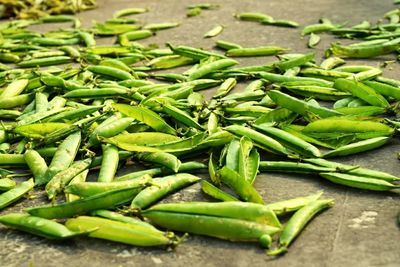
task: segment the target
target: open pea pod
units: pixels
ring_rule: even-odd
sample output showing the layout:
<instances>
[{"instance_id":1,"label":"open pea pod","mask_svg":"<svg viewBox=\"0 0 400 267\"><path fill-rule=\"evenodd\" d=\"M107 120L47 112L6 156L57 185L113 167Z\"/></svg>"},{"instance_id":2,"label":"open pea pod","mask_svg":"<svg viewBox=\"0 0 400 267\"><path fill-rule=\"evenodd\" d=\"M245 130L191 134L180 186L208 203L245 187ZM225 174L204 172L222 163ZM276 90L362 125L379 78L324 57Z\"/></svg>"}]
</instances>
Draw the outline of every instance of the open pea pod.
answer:
<instances>
[{"instance_id":1,"label":"open pea pod","mask_svg":"<svg viewBox=\"0 0 400 267\"><path fill-rule=\"evenodd\" d=\"M66 123L49 122L47 123L37 123L18 126L14 129L14 132L26 137L36 139L41 139L45 138L48 134L52 133L58 130L67 128L70 125Z\"/></svg>"},{"instance_id":2,"label":"open pea pod","mask_svg":"<svg viewBox=\"0 0 400 267\"><path fill-rule=\"evenodd\" d=\"M253 149L253 144L251 140L246 137L242 137L239 142L238 161L238 173L248 181L248 182L253 183L257 175L260 159L260 155L254 147Z\"/></svg>"},{"instance_id":3,"label":"open pea pod","mask_svg":"<svg viewBox=\"0 0 400 267\"><path fill-rule=\"evenodd\" d=\"M187 138L180 138L173 135L166 134L162 133L150 132L143 132L141 133L131 133L121 134L114 137L108 138L104 138L105 142L113 144L121 148L129 151L142 152L177 152L186 151L196 147L204 138L205 134L201 133Z\"/></svg>"},{"instance_id":4,"label":"open pea pod","mask_svg":"<svg viewBox=\"0 0 400 267\"><path fill-rule=\"evenodd\" d=\"M142 106L132 106L125 104L112 104L113 107L123 114L127 116L131 117L144 123L152 128L157 131L169 134L175 135L176 131L163 120L158 114L147 108Z\"/></svg>"}]
</instances>

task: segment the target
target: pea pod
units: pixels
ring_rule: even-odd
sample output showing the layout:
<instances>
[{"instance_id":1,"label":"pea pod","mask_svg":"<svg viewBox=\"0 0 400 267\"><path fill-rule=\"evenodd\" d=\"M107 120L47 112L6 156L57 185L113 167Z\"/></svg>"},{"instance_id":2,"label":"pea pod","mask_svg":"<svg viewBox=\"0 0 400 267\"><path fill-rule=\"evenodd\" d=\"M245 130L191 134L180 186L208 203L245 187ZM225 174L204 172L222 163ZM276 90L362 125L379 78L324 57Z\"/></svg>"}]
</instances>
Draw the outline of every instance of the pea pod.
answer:
<instances>
[{"instance_id":1,"label":"pea pod","mask_svg":"<svg viewBox=\"0 0 400 267\"><path fill-rule=\"evenodd\" d=\"M153 179L154 185L148 187L140 192L133 200L131 204L131 208L142 209L147 207L160 199L173 192L177 190L190 185L200 180L201 179L190 174L182 173L161 178L157 178Z\"/></svg>"},{"instance_id":2,"label":"pea pod","mask_svg":"<svg viewBox=\"0 0 400 267\"><path fill-rule=\"evenodd\" d=\"M302 208L297 211L290 219L284 228L280 236L279 241L279 248L276 250L270 251L266 254L274 256L286 252L288 247L298 235L309 221L319 212L331 206L335 203L333 199L328 199L326 200L316 200L311 202Z\"/></svg>"},{"instance_id":3,"label":"pea pod","mask_svg":"<svg viewBox=\"0 0 400 267\"><path fill-rule=\"evenodd\" d=\"M37 151L33 150L27 150L24 154L24 158L31 171L33 176L35 180L35 184L40 185L44 184L45 175L48 168L47 164L45 161Z\"/></svg>"},{"instance_id":4,"label":"pea pod","mask_svg":"<svg viewBox=\"0 0 400 267\"><path fill-rule=\"evenodd\" d=\"M241 48L237 48L231 49L226 52L226 55L232 57L240 57L259 56L264 56L277 55L289 49L275 46L263 46L261 47Z\"/></svg>"},{"instance_id":5,"label":"pea pod","mask_svg":"<svg viewBox=\"0 0 400 267\"><path fill-rule=\"evenodd\" d=\"M230 59L220 59L213 62L203 65L200 67L195 71L189 75L188 80L191 81L201 78L206 75L216 71L219 70L227 68L238 63L236 60Z\"/></svg>"},{"instance_id":6,"label":"pea pod","mask_svg":"<svg viewBox=\"0 0 400 267\"><path fill-rule=\"evenodd\" d=\"M22 79L11 82L5 89L4 89L0 95L0 100L3 99L4 99L17 96L21 94L24 90L28 84L29 80L27 79Z\"/></svg>"},{"instance_id":7,"label":"pea pod","mask_svg":"<svg viewBox=\"0 0 400 267\"><path fill-rule=\"evenodd\" d=\"M84 198L94 196L94 195L111 191L125 188L129 187L130 188L136 188L136 191L132 193L132 197L136 196L139 192L149 184L152 180L151 176L145 174L144 176L129 180L125 181L109 182L87 182L71 184L66 187L64 191L67 193L73 194Z\"/></svg>"},{"instance_id":8,"label":"pea pod","mask_svg":"<svg viewBox=\"0 0 400 267\"><path fill-rule=\"evenodd\" d=\"M334 171L337 169L330 167L316 166L316 165L305 163L298 162L278 161L261 161L259 167L260 171L273 172L293 173L306 174L317 174L321 172L329 172Z\"/></svg>"},{"instance_id":9,"label":"pea pod","mask_svg":"<svg viewBox=\"0 0 400 267\"><path fill-rule=\"evenodd\" d=\"M258 241L261 236L266 234L273 235L281 230L278 228L263 224L238 219L192 214L186 214L171 212L164 212L147 210L141 213L147 218L150 219L152 223L168 229L196 234L209 236L232 241Z\"/></svg>"},{"instance_id":10,"label":"pea pod","mask_svg":"<svg viewBox=\"0 0 400 267\"><path fill-rule=\"evenodd\" d=\"M99 183L100 182L110 182L113 180L118 167L119 159L118 148L113 145L102 145L102 152L103 150L102 161L100 171L97 179Z\"/></svg>"},{"instance_id":11,"label":"pea pod","mask_svg":"<svg viewBox=\"0 0 400 267\"><path fill-rule=\"evenodd\" d=\"M382 146L387 143L390 139L390 137L377 137L365 140L364 140L346 145L338 148L334 150L328 152L323 155L324 158L341 156L345 156L354 154L374 149Z\"/></svg>"},{"instance_id":12,"label":"pea pod","mask_svg":"<svg viewBox=\"0 0 400 267\"><path fill-rule=\"evenodd\" d=\"M89 66L87 69L92 72L96 74L109 76L118 80L128 80L133 79L133 76L129 73L123 70L108 66L104 66L100 65L95 66L93 65L94 66Z\"/></svg>"},{"instance_id":13,"label":"pea pod","mask_svg":"<svg viewBox=\"0 0 400 267\"><path fill-rule=\"evenodd\" d=\"M115 118L117 119L108 122L106 121L94 129L92 133L89 135L89 139L87 145L88 147L99 144L100 143L99 138L106 138L115 136L124 131L132 122L132 118L119 118L121 119Z\"/></svg>"},{"instance_id":14,"label":"pea pod","mask_svg":"<svg viewBox=\"0 0 400 267\"><path fill-rule=\"evenodd\" d=\"M0 192L3 191L7 191L15 187L16 186L16 182L13 180L9 178L0 178Z\"/></svg>"},{"instance_id":15,"label":"pea pod","mask_svg":"<svg viewBox=\"0 0 400 267\"><path fill-rule=\"evenodd\" d=\"M51 122L53 123L36 123L25 125L17 126L14 130L14 132L26 137L36 139L42 139L44 138L49 134L61 129L64 129L68 127L68 124L64 123L55 123Z\"/></svg>"},{"instance_id":16,"label":"pea pod","mask_svg":"<svg viewBox=\"0 0 400 267\"><path fill-rule=\"evenodd\" d=\"M348 92L357 97L372 105L382 107L387 107L390 105L389 104L385 98L374 90L368 86L354 80L344 79L337 79L336 81L335 79L334 87L340 90Z\"/></svg>"},{"instance_id":17,"label":"pea pod","mask_svg":"<svg viewBox=\"0 0 400 267\"><path fill-rule=\"evenodd\" d=\"M25 209L31 215L49 219L68 218L73 216L87 213L94 210L103 209L110 209L119 206L128 202L132 200L133 196L137 189L133 188L125 187L126 188L110 191L74 201L62 203L54 205L41 206Z\"/></svg>"},{"instance_id":18,"label":"pea pod","mask_svg":"<svg viewBox=\"0 0 400 267\"><path fill-rule=\"evenodd\" d=\"M165 112L178 121L190 127L196 128L197 129L202 130L203 128L195 119L190 116L185 112L171 105L164 105L163 109L164 111Z\"/></svg>"},{"instance_id":19,"label":"pea pod","mask_svg":"<svg viewBox=\"0 0 400 267\"><path fill-rule=\"evenodd\" d=\"M320 173L319 175L324 178L334 183L351 187L356 188L368 190L379 191L385 191L399 188L399 186L384 180L367 177L351 175L352 174L338 173L333 172L331 173Z\"/></svg>"},{"instance_id":20,"label":"pea pod","mask_svg":"<svg viewBox=\"0 0 400 267\"><path fill-rule=\"evenodd\" d=\"M217 202L213 203L207 202L192 202L172 203L158 204L153 206L145 211L144 212L158 211L159 212L168 212L186 214L191 214L213 216L224 218L231 218L256 222L280 228L281 225L276 216L271 210L264 205L253 203L233 201L235 202Z\"/></svg>"},{"instance_id":21,"label":"pea pod","mask_svg":"<svg viewBox=\"0 0 400 267\"><path fill-rule=\"evenodd\" d=\"M72 238L77 236L84 235L94 229L92 228L82 232L83 231L77 232L71 231L63 225L54 221L34 216L30 216L29 214L19 213L10 213L5 215L0 216L0 223L19 230L50 239L62 240Z\"/></svg>"},{"instance_id":22,"label":"pea pod","mask_svg":"<svg viewBox=\"0 0 400 267\"><path fill-rule=\"evenodd\" d=\"M108 219L125 223L139 226L147 228L150 230L159 231L158 229L157 229L152 225L146 222L134 217L129 216L125 216L119 213L107 210L96 210L91 212L91 216L96 216Z\"/></svg>"},{"instance_id":23,"label":"pea pod","mask_svg":"<svg viewBox=\"0 0 400 267\"><path fill-rule=\"evenodd\" d=\"M33 189L34 185L34 183L33 179L29 179L29 180L23 182L19 184L13 188L4 193L0 194L0 210L8 206L17 201L21 198L28 192Z\"/></svg>"},{"instance_id":24,"label":"pea pod","mask_svg":"<svg viewBox=\"0 0 400 267\"><path fill-rule=\"evenodd\" d=\"M67 220L66 225L67 228L73 231L87 231L95 229L87 235L90 237L108 240L131 245L147 247L152 246L171 245L175 243L173 234L169 234L156 230L150 229L146 227L102 218L85 216L79 216L79 217Z\"/></svg>"},{"instance_id":25,"label":"pea pod","mask_svg":"<svg viewBox=\"0 0 400 267\"><path fill-rule=\"evenodd\" d=\"M138 158L138 159L143 161L156 163L166 167L173 171L174 173L178 172L181 165L181 161L174 155L169 153L163 152L159 152L157 153L138 153L134 154L134 157Z\"/></svg>"},{"instance_id":26,"label":"pea pod","mask_svg":"<svg viewBox=\"0 0 400 267\"><path fill-rule=\"evenodd\" d=\"M236 172L232 170L225 166L217 172L222 182L229 186L233 190L244 200L250 202L258 203L261 204L265 204L261 196L251 184L242 177Z\"/></svg>"}]
</instances>

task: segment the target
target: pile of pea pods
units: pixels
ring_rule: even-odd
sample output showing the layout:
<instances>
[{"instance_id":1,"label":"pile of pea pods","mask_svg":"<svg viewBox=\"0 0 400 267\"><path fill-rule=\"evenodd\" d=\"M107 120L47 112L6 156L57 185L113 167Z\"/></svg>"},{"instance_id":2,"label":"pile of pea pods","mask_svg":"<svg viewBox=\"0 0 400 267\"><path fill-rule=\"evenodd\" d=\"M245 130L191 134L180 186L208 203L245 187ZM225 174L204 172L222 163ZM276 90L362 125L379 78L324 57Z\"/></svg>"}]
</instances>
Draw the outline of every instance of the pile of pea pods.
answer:
<instances>
[{"instance_id":1,"label":"pile of pea pods","mask_svg":"<svg viewBox=\"0 0 400 267\"><path fill-rule=\"evenodd\" d=\"M153 36L155 32L180 25L172 22L141 25L131 15L148 12L145 8L128 8L117 12L105 22L96 22L90 29L82 29L76 17L65 15L48 16L37 20L14 20L0 24L1 39L0 50L0 119L0 166L0 210L9 207L34 189L44 190L51 204L32 207L20 213L2 213L0 222L7 226L46 238L62 240L76 237L104 239L139 246L176 246L187 237L173 232L203 235L233 241L259 242L269 255L278 255L284 252L309 221L319 212L332 206L335 200L321 198L322 192L267 204L253 184L259 172L276 172L315 175L329 183L366 190L386 191L399 189L398 176L376 170L335 162L330 159L364 152L384 146L396 132L399 122L393 119L400 96L400 81L382 77L382 69L361 65L346 65L342 57L330 56L317 65L313 53L305 54L286 53L287 48L274 46L248 47L222 40L215 42L219 52L169 43L163 48L146 47L135 41ZM157 203L170 194L196 183L200 183L202 192L216 201L210 202ZM40 33L27 29L30 24L72 22L74 28ZM270 63L243 67L237 66L241 57L269 56L277 56L277 60ZM143 163L143 169L122 175L116 175L126 162ZM116 45L98 46L95 41L103 36L115 36ZM293 22L267 18L263 23L269 25L298 26ZM262 13L244 13L235 16L240 19L258 21ZM205 37L217 36L224 28L217 24ZM200 90L215 89L212 99L206 99ZM211 9L208 5L190 6L189 11ZM242 91L234 87L241 82L248 82ZM197 172L208 173L207 178L196 177ZM280 222L281 217L290 218L283 226ZM274 160L262 160L269 155L274 155Z\"/></svg>"}]
</instances>

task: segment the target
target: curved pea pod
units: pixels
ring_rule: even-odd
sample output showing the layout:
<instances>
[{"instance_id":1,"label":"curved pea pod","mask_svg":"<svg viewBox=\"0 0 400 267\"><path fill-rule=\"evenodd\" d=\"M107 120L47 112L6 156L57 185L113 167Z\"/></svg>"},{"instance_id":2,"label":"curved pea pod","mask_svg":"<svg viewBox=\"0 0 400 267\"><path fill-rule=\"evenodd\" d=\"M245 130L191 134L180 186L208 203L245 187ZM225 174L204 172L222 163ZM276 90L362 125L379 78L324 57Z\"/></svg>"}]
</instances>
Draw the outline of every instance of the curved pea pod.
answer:
<instances>
[{"instance_id":1,"label":"curved pea pod","mask_svg":"<svg viewBox=\"0 0 400 267\"><path fill-rule=\"evenodd\" d=\"M168 168L174 172L178 172L181 165L181 161L174 155L169 153L164 152L160 152L156 153L137 153L133 156L140 160L148 162L156 163Z\"/></svg>"},{"instance_id":2,"label":"curved pea pod","mask_svg":"<svg viewBox=\"0 0 400 267\"><path fill-rule=\"evenodd\" d=\"M320 173L319 175L324 178L334 183L350 187L368 190L379 191L386 191L399 188L399 186L391 183L387 181L381 179L377 179L369 177L358 176L349 174L333 172L329 172L327 173Z\"/></svg>"},{"instance_id":3,"label":"curved pea pod","mask_svg":"<svg viewBox=\"0 0 400 267\"><path fill-rule=\"evenodd\" d=\"M142 175L144 176L129 180L125 181L109 182L86 182L71 184L66 187L65 188L64 192L76 195L84 198L94 196L94 195L120 189L129 188L136 189L136 191L132 193L132 197L136 196L140 191L148 185L149 185L152 180L151 175Z\"/></svg>"},{"instance_id":4,"label":"curved pea pod","mask_svg":"<svg viewBox=\"0 0 400 267\"><path fill-rule=\"evenodd\" d=\"M369 139L368 139L357 142L342 146L334 150L328 152L323 155L324 158L332 157L343 156L351 155L370 150L380 147L387 143L390 139L390 137L377 137Z\"/></svg>"},{"instance_id":5,"label":"curved pea pod","mask_svg":"<svg viewBox=\"0 0 400 267\"><path fill-rule=\"evenodd\" d=\"M78 151L80 145L81 139L81 134L78 130L78 132L72 134L67 137L59 146L44 176L43 182L45 183L49 181L58 173L62 171L67 169L72 163Z\"/></svg>"},{"instance_id":6,"label":"curved pea pod","mask_svg":"<svg viewBox=\"0 0 400 267\"><path fill-rule=\"evenodd\" d=\"M189 75L188 80L188 81L192 81L198 79L211 73L222 69L224 69L239 63L235 60L226 58L224 59L219 59L210 63L201 66Z\"/></svg>"},{"instance_id":7,"label":"curved pea pod","mask_svg":"<svg viewBox=\"0 0 400 267\"><path fill-rule=\"evenodd\" d=\"M46 137L49 134L58 130L67 128L70 125L66 123L50 122L48 123L36 123L24 125L21 125L14 128L14 132L26 137L36 139L42 139Z\"/></svg>"},{"instance_id":8,"label":"curved pea pod","mask_svg":"<svg viewBox=\"0 0 400 267\"><path fill-rule=\"evenodd\" d=\"M147 210L147 211L142 212L142 215L147 218L153 223L167 229L196 234L209 236L232 241L258 241L261 236L267 234L272 235L279 232L280 228L275 227L264 224L232 218L224 218L213 216L190 214L186 214L171 212L164 212Z\"/></svg>"},{"instance_id":9,"label":"curved pea pod","mask_svg":"<svg viewBox=\"0 0 400 267\"><path fill-rule=\"evenodd\" d=\"M300 66L305 64L306 63L311 61L314 60L315 54L313 53L310 53L296 57L295 58L283 61L280 61L273 64L273 67L281 71L285 71L294 67Z\"/></svg>"},{"instance_id":10,"label":"curved pea pod","mask_svg":"<svg viewBox=\"0 0 400 267\"><path fill-rule=\"evenodd\" d=\"M277 215L283 215L296 211L312 202L317 200L322 196L323 192L321 191L304 197L299 197L272 203L266 205L266 207L270 209Z\"/></svg>"},{"instance_id":11,"label":"curved pea pod","mask_svg":"<svg viewBox=\"0 0 400 267\"><path fill-rule=\"evenodd\" d=\"M0 192L3 191L7 191L15 187L16 186L16 182L13 180L9 178L0 178Z\"/></svg>"},{"instance_id":12,"label":"curved pea pod","mask_svg":"<svg viewBox=\"0 0 400 267\"><path fill-rule=\"evenodd\" d=\"M239 140L235 138L228 144L225 151L226 151L225 161L225 165L232 170L238 172L239 166L239 154L240 144Z\"/></svg>"},{"instance_id":13,"label":"curved pea pod","mask_svg":"<svg viewBox=\"0 0 400 267\"><path fill-rule=\"evenodd\" d=\"M225 127L225 131L226 130L236 135L240 136L244 136L255 142L257 146L258 146L265 150L270 151L276 154L282 154L286 155L288 152L285 147L284 147L277 141L271 138L256 131L251 129L244 126L234 125L232 125Z\"/></svg>"},{"instance_id":14,"label":"curved pea pod","mask_svg":"<svg viewBox=\"0 0 400 267\"><path fill-rule=\"evenodd\" d=\"M357 166L349 165L331 161L319 158L320 159L306 159L304 160L313 164L330 168L334 168L336 172L341 172L359 176L371 177L373 178L380 179L388 181L395 181L400 179L399 177L390 174L385 172L370 169ZM333 171L328 171L331 172Z\"/></svg>"},{"instance_id":15,"label":"curved pea pod","mask_svg":"<svg viewBox=\"0 0 400 267\"><path fill-rule=\"evenodd\" d=\"M324 200L316 200L311 202L297 211L290 219L284 228L280 236L279 241L279 248L276 250L270 251L266 254L273 256L286 252L288 247L299 234L309 221L318 213L327 208L331 207L334 203L334 199L328 199Z\"/></svg>"},{"instance_id":16,"label":"curved pea pod","mask_svg":"<svg viewBox=\"0 0 400 267\"><path fill-rule=\"evenodd\" d=\"M0 99L4 99L17 96L21 94L24 90L28 84L29 80L27 79L20 79L10 83L2 92L0 95Z\"/></svg>"},{"instance_id":17,"label":"curved pea pod","mask_svg":"<svg viewBox=\"0 0 400 267\"><path fill-rule=\"evenodd\" d=\"M62 240L86 234L94 229L87 229L87 231L81 232L75 232L71 231L63 225L54 221L34 216L30 216L29 214L19 213L12 213L0 216L0 223L15 229L50 239L58 240Z\"/></svg>"},{"instance_id":18,"label":"curved pea pod","mask_svg":"<svg viewBox=\"0 0 400 267\"><path fill-rule=\"evenodd\" d=\"M168 114L174 119L190 127L197 128L195 129L203 130L203 127L193 118L190 115L183 111L171 105L167 105L169 104L163 106L163 108L164 112Z\"/></svg>"},{"instance_id":19,"label":"curved pea pod","mask_svg":"<svg viewBox=\"0 0 400 267\"><path fill-rule=\"evenodd\" d=\"M280 106L302 115L305 116L309 116L310 114L314 114L322 118L343 115L340 112L330 109L323 107L317 107L307 102L303 101L281 92L276 90L272 90L267 93L275 103Z\"/></svg>"},{"instance_id":20,"label":"curved pea pod","mask_svg":"<svg viewBox=\"0 0 400 267\"><path fill-rule=\"evenodd\" d=\"M219 185L221 184L221 182L216 174L217 172L218 166L214 157L214 153L212 151L210 154L208 165L208 172L211 180L214 184Z\"/></svg>"},{"instance_id":21,"label":"curved pea pod","mask_svg":"<svg viewBox=\"0 0 400 267\"><path fill-rule=\"evenodd\" d=\"M116 68L108 66L98 65L91 65L93 66L88 66L87 69L88 70L96 74L103 75L114 78L118 80L130 80L135 78L128 72L117 68Z\"/></svg>"},{"instance_id":22,"label":"curved pea pod","mask_svg":"<svg viewBox=\"0 0 400 267\"><path fill-rule=\"evenodd\" d=\"M341 79L336 79L334 85L335 88L342 91L349 92L353 95L357 97L374 106L384 107L388 107L390 105L389 104L385 98L373 89L363 83L348 79L343 79L339 78Z\"/></svg>"},{"instance_id":23,"label":"curved pea pod","mask_svg":"<svg viewBox=\"0 0 400 267\"><path fill-rule=\"evenodd\" d=\"M49 219L66 218L72 217L76 215L84 214L94 210L103 209L111 209L116 207L127 203L132 200L133 196L137 189L136 187L134 188L124 187L126 188L106 192L98 194L85 198L70 202L66 202L54 205L41 206L25 209L31 215Z\"/></svg>"},{"instance_id":24,"label":"curved pea pod","mask_svg":"<svg viewBox=\"0 0 400 267\"><path fill-rule=\"evenodd\" d=\"M234 16L240 20L247 21L263 22L261 21L273 21L274 19L270 16L266 14L255 12L245 12L241 13Z\"/></svg>"},{"instance_id":25,"label":"curved pea pod","mask_svg":"<svg viewBox=\"0 0 400 267\"><path fill-rule=\"evenodd\" d=\"M268 125L261 124L259 125L253 125L253 127L278 141L286 147L302 156L309 157L321 157L321 153L318 148L307 142L283 130L276 128L268 126Z\"/></svg>"},{"instance_id":26,"label":"curved pea pod","mask_svg":"<svg viewBox=\"0 0 400 267\"><path fill-rule=\"evenodd\" d=\"M232 170L225 166L219 170L217 174L220 178L220 180L228 186L240 196L240 198L246 201L255 203L264 204L264 202L261 196L252 185L236 172Z\"/></svg>"},{"instance_id":27,"label":"curved pea pod","mask_svg":"<svg viewBox=\"0 0 400 267\"><path fill-rule=\"evenodd\" d=\"M33 189L34 185L34 183L33 179L29 179L29 180L23 182L17 185L13 188L4 193L0 194L0 210L8 206L17 201L21 198L28 192Z\"/></svg>"},{"instance_id":28,"label":"curved pea pod","mask_svg":"<svg viewBox=\"0 0 400 267\"><path fill-rule=\"evenodd\" d=\"M400 88L398 87L387 84L381 82L373 81L364 81L363 83L365 84L376 91L378 93L384 96L388 97L392 97L397 100L400 100Z\"/></svg>"},{"instance_id":29,"label":"curved pea pod","mask_svg":"<svg viewBox=\"0 0 400 267\"><path fill-rule=\"evenodd\" d=\"M50 179L46 185L45 189L49 199L54 199L58 193L60 193L65 186L76 176L82 172L89 168L90 165L92 160L90 158L83 160L77 161L71 164L68 168L61 171L56 174Z\"/></svg>"},{"instance_id":30,"label":"curved pea pod","mask_svg":"<svg viewBox=\"0 0 400 267\"><path fill-rule=\"evenodd\" d=\"M385 136L389 136L394 133L394 129L382 123L371 121L365 121L349 118L327 118L312 122L305 126L302 132L313 137L318 138L334 138L346 135L353 135L357 138L362 139L366 139L376 137Z\"/></svg>"},{"instance_id":31,"label":"curved pea pod","mask_svg":"<svg viewBox=\"0 0 400 267\"><path fill-rule=\"evenodd\" d=\"M204 180L201 183L201 187L203 192L208 195L216 199L223 201L239 201L238 199L231 195L227 193L216 187L210 183Z\"/></svg>"},{"instance_id":32,"label":"curved pea pod","mask_svg":"<svg viewBox=\"0 0 400 267\"><path fill-rule=\"evenodd\" d=\"M364 46L349 46L341 45L336 43L332 43L330 50L333 55L337 56L353 58L369 58L382 55L391 53L395 51L398 47L398 43L390 43L393 41L389 41L389 42L381 44L372 45Z\"/></svg>"},{"instance_id":33,"label":"curved pea pod","mask_svg":"<svg viewBox=\"0 0 400 267\"><path fill-rule=\"evenodd\" d=\"M321 172L329 172L334 171L337 169L328 167L318 166L311 164L298 162L278 161L261 161L259 167L260 171L275 172L291 173L308 174L317 174Z\"/></svg>"},{"instance_id":34,"label":"curved pea pod","mask_svg":"<svg viewBox=\"0 0 400 267\"><path fill-rule=\"evenodd\" d=\"M99 138L106 138L115 136L121 133L122 132L132 123L133 119L131 118L122 118L118 119L118 118L105 124L104 125L102 124L95 128L91 134L89 135L89 139L86 145L89 147L90 146L96 145L100 143Z\"/></svg>"},{"instance_id":35,"label":"curved pea pod","mask_svg":"<svg viewBox=\"0 0 400 267\"><path fill-rule=\"evenodd\" d=\"M111 143L121 148L129 151L144 152L182 152L191 150L196 147L201 143L204 138L205 134L201 133L195 135L187 138L179 138L175 136L156 132L143 132L139 133L121 134L111 138L104 139L106 142Z\"/></svg>"},{"instance_id":36,"label":"curved pea pod","mask_svg":"<svg viewBox=\"0 0 400 267\"><path fill-rule=\"evenodd\" d=\"M166 69L173 68L181 66L183 66L194 63L194 59L186 57L178 55L168 55L164 56L155 58L145 64L148 66L152 68L153 69Z\"/></svg>"},{"instance_id":37,"label":"curved pea pod","mask_svg":"<svg viewBox=\"0 0 400 267\"><path fill-rule=\"evenodd\" d=\"M213 203L207 202L190 202L172 203L158 204L153 206L145 211L144 212L150 211L167 212L186 214L191 214L212 216L224 218L231 218L255 222L268 225L275 227L280 228L281 224L272 210L264 205L253 203L234 201L232 202L217 202Z\"/></svg>"},{"instance_id":38,"label":"curved pea pod","mask_svg":"<svg viewBox=\"0 0 400 267\"><path fill-rule=\"evenodd\" d=\"M171 245L175 244L173 233L164 233L164 232L139 225L135 225L103 218L84 216L79 216L79 217L67 220L66 225L67 228L73 231L88 231L95 229L88 234L89 237L98 238L131 245L147 247L150 246L154 246Z\"/></svg>"},{"instance_id":39,"label":"curved pea pod","mask_svg":"<svg viewBox=\"0 0 400 267\"><path fill-rule=\"evenodd\" d=\"M132 200L131 207L137 209L141 209L145 208L169 194L175 191L188 186L202 179L190 174L185 173L181 173L161 178L157 178L153 179L154 185L146 188L136 195L134 199Z\"/></svg>"},{"instance_id":40,"label":"curved pea pod","mask_svg":"<svg viewBox=\"0 0 400 267\"><path fill-rule=\"evenodd\" d=\"M151 110L143 106L131 106L124 104L113 104L112 106L120 112L125 115L131 117L144 123L154 129L154 130L169 134L175 135L176 131L170 126L157 114Z\"/></svg>"},{"instance_id":41,"label":"curved pea pod","mask_svg":"<svg viewBox=\"0 0 400 267\"><path fill-rule=\"evenodd\" d=\"M241 57L260 56L265 56L276 55L288 50L289 49L275 46L262 46L260 47L240 48L236 48L228 50L226 53L227 56L234 57Z\"/></svg>"},{"instance_id":42,"label":"curved pea pod","mask_svg":"<svg viewBox=\"0 0 400 267\"><path fill-rule=\"evenodd\" d=\"M24 154L24 158L27 164L30 169L35 180L35 184L40 185L45 183L44 178L45 180L45 175L48 168L46 161L45 161L37 151L29 149Z\"/></svg>"}]
</instances>

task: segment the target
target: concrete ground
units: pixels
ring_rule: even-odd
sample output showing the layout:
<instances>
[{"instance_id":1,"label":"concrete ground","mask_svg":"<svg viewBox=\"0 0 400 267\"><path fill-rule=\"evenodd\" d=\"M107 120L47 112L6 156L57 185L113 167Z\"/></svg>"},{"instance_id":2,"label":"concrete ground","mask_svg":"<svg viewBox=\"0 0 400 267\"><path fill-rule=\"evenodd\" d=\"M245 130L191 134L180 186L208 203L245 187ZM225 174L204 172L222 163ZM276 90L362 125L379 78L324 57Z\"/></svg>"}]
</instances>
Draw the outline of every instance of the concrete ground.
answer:
<instances>
[{"instance_id":1,"label":"concrete ground","mask_svg":"<svg viewBox=\"0 0 400 267\"><path fill-rule=\"evenodd\" d=\"M63 243L50 242L33 236L0 227L0 266L215 266L367 266L400 266L400 230L396 221L396 216L400 210L400 196L398 191L394 193L375 193L338 186L314 177L295 175L267 174L263 173L258 176L255 186L267 202L271 202L309 194L324 189L325 196L334 198L336 202L335 206L321 214L309 224L293 244L287 254L279 258L269 258L257 244L235 243L197 236L192 236L173 251L168 251L161 248L140 248L94 239L83 238ZM89 25L92 20L102 21L111 16L115 10L130 7L148 7L150 12L137 16L143 23L156 22L178 21L182 23L180 27L159 32L155 37L140 42L146 44L155 43L161 45L168 42L212 49L216 39L236 42L244 46L277 45L288 47L294 52L311 52L306 47L306 40L300 37L301 28L295 29L259 25L256 23L239 21L233 18L232 14L247 11L254 11L269 14L278 19L290 19L305 25L317 22L320 17L327 17L336 22L347 22L351 25L367 20L375 23L386 12L395 8L391 0L328 0L324 1L314 0L293 1L289 0L272 1L233 1L211 0L206 2L221 4L218 10L204 11L200 17L185 18L185 9L187 5L206 1L153 0L141 1L128 0L122 1L98 0L100 8L79 14L85 25ZM396 157L396 152L400 152L400 143L397 137L383 148L354 156L339 159L350 164L355 164L400 175L400 163ZM173 200L205 200L196 185L171 196ZM203 34L218 23L227 26L219 38L209 39L202 38ZM317 54L317 61L321 60L323 52L334 39L327 35L321 35L323 40L315 50ZM395 56L392 55L370 60L349 61L350 63L376 65L386 60L393 60ZM39 204L43 198L22 201L5 212ZM394 62L385 71L385 76L399 79L399 64ZM273 57L239 60L245 64L260 64L274 59Z\"/></svg>"}]
</instances>

